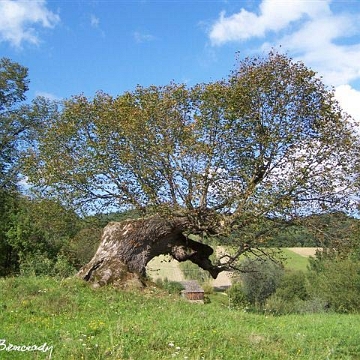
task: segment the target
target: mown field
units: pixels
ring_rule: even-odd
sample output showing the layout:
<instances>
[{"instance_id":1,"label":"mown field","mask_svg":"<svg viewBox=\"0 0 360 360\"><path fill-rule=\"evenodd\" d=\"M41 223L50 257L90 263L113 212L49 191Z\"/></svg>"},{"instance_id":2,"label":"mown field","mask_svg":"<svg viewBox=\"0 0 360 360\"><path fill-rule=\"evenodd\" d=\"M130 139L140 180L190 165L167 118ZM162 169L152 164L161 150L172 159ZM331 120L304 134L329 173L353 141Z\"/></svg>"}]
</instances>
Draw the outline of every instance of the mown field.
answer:
<instances>
[{"instance_id":1,"label":"mown field","mask_svg":"<svg viewBox=\"0 0 360 360\"><path fill-rule=\"evenodd\" d=\"M180 359L270 359L360 359L360 315L319 314L278 316L253 314L229 308L227 296L222 294L212 294L210 304L192 304L174 295L169 295L154 287L149 286L145 292L123 292L110 287L94 290L85 283L75 279L57 280L50 278L19 277L0 280L0 359L49 359L51 354L52 359ZM49 351L31 350L35 344L39 350L45 342ZM21 346L29 346L28 351L20 352ZM10 343L19 347L11 350Z\"/></svg>"}]
</instances>

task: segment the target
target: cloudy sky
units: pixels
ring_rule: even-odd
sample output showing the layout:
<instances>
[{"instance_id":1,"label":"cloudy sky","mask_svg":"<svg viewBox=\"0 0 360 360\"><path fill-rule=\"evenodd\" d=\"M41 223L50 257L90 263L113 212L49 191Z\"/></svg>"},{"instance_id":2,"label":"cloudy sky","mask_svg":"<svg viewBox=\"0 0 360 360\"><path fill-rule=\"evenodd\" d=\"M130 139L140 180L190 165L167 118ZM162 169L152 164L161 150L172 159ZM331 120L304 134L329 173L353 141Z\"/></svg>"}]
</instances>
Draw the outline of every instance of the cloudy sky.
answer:
<instances>
[{"instance_id":1,"label":"cloudy sky","mask_svg":"<svg viewBox=\"0 0 360 360\"><path fill-rule=\"evenodd\" d=\"M237 58L251 55L266 54L271 47L302 61L321 75L327 85L335 87L337 96L345 110L360 120L360 0L245 0L235 1L197 0L193 1L109 0L0 0L0 57L7 57L29 68L30 85L29 98L42 95L58 99L81 93L91 97L98 89L114 95L134 89L136 85L164 85L171 81L184 82L190 85L225 78L236 65Z\"/></svg>"}]
</instances>

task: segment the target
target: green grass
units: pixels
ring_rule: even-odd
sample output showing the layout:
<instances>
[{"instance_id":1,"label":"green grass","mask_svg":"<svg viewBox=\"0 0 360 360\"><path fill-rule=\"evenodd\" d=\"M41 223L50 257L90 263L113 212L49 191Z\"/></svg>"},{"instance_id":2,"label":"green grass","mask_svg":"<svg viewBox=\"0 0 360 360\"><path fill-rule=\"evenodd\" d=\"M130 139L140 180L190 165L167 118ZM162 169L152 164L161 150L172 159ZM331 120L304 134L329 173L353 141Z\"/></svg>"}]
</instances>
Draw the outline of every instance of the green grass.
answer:
<instances>
[{"instance_id":1,"label":"green grass","mask_svg":"<svg viewBox=\"0 0 360 360\"><path fill-rule=\"evenodd\" d=\"M281 257L286 259L285 260L284 265L286 269L291 270L293 270L298 271L296 270L306 271L309 263L309 257L303 256L300 255L292 251L288 248L280 248L281 252ZM249 257L251 258L255 256L251 255L242 255L239 260Z\"/></svg>"},{"instance_id":2,"label":"green grass","mask_svg":"<svg viewBox=\"0 0 360 360\"><path fill-rule=\"evenodd\" d=\"M226 296L222 294L212 294L212 302L206 305L192 304L172 295L168 295L155 288L150 287L144 292L122 292L110 287L94 290L81 280L69 279L60 282L50 278L20 278L0 279L0 339L4 339L7 345L11 343L17 345L41 345L46 342L48 346L53 346L52 359L132 359L136 360L159 359L215 359L269 359L360 359L360 315L319 314L282 316L278 317L255 314L229 309ZM35 352L4 351L4 345L0 345L0 359L49 359L49 353Z\"/></svg>"},{"instance_id":3,"label":"green grass","mask_svg":"<svg viewBox=\"0 0 360 360\"><path fill-rule=\"evenodd\" d=\"M307 257L302 256L286 248L282 248L283 253L286 259L285 263L284 264L286 269L306 271L309 264L309 258Z\"/></svg>"}]
</instances>

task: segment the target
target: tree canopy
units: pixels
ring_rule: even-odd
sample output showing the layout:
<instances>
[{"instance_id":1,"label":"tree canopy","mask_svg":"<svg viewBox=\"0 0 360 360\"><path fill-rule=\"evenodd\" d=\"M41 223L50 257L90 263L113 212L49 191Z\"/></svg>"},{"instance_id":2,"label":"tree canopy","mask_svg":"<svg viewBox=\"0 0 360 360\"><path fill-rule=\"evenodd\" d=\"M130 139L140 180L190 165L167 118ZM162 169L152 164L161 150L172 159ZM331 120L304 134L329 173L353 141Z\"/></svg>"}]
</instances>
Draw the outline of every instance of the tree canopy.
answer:
<instances>
[{"instance_id":1,"label":"tree canopy","mask_svg":"<svg viewBox=\"0 0 360 360\"><path fill-rule=\"evenodd\" d=\"M189 232L223 234L247 228L254 236L246 241L259 241L267 233L262 229L265 223L268 229L310 215L336 210L347 211L354 206L356 191L354 187L359 175L356 167L359 163L359 139L354 132L352 119L341 110L332 90L327 88L312 70L282 54L271 52L268 56L245 58L227 79L191 87L173 83L163 86L138 87L133 91L114 97L99 91L91 100L80 94L64 101L58 109L52 108L39 130L36 146L28 152L26 160L26 173L37 188L47 194L55 195L79 208L126 209L136 208L144 213L157 213L166 217L185 216L189 222Z\"/></svg>"},{"instance_id":2,"label":"tree canopy","mask_svg":"<svg viewBox=\"0 0 360 360\"><path fill-rule=\"evenodd\" d=\"M38 125L46 123L48 114L52 113L53 104L41 97L36 99L31 103L25 103L29 82L27 68L6 58L1 58L0 61L0 189L4 190L16 188L20 173L20 160L22 153L27 151L28 147L34 139L33 135Z\"/></svg>"},{"instance_id":3,"label":"tree canopy","mask_svg":"<svg viewBox=\"0 0 360 360\"><path fill-rule=\"evenodd\" d=\"M25 94L28 89L28 70L24 67L6 58L1 58L0 61L0 188L6 187L14 183L14 179L15 175L13 171L14 164L16 163L18 144L26 128L24 117L20 105L25 99Z\"/></svg>"}]
</instances>

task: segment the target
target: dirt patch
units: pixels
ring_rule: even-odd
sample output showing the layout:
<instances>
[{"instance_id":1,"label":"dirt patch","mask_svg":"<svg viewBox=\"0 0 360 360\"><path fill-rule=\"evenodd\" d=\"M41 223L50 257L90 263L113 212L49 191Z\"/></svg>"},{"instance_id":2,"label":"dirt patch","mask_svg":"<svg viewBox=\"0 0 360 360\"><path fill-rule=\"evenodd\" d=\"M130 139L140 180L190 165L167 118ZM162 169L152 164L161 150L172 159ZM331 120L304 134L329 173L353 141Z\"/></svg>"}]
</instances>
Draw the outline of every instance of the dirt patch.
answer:
<instances>
[{"instance_id":1,"label":"dirt patch","mask_svg":"<svg viewBox=\"0 0 360 360\"><path fill-rule=\"evenodd\" d=\"M323 248L311 247L295 247L291 248L286 248L289 250L295 253L304 257L315 256L315 254L317 250L321 251L322 249Z\"/></svg>"}]
</instances>

